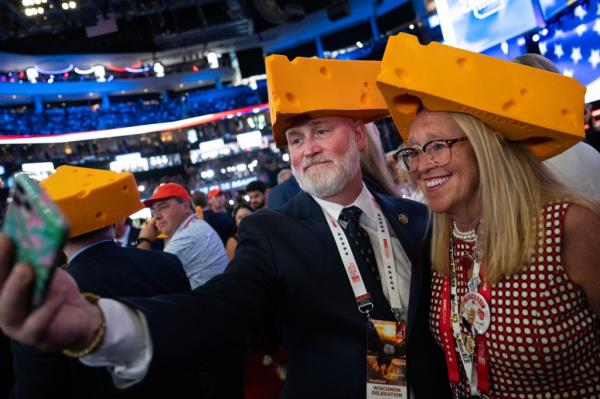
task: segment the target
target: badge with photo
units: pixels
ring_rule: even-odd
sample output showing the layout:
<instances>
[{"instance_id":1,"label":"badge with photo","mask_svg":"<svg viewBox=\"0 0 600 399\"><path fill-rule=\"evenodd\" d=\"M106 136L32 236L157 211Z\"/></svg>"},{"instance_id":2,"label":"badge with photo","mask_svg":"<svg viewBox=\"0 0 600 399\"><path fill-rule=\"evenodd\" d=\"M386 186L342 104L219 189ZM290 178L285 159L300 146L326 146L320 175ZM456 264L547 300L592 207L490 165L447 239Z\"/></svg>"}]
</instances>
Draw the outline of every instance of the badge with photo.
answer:
<instances>
[{"instance_id":1,"label":"badge with photo","mask_svg":"<svg viewBox=\"0 0 600 399\"><path fill-rule=\"evenodd\" d=\"M370 320L367 344L367 398L407 398L406 355L406 322L379 320Z\"/></svg>"}]
</instances>

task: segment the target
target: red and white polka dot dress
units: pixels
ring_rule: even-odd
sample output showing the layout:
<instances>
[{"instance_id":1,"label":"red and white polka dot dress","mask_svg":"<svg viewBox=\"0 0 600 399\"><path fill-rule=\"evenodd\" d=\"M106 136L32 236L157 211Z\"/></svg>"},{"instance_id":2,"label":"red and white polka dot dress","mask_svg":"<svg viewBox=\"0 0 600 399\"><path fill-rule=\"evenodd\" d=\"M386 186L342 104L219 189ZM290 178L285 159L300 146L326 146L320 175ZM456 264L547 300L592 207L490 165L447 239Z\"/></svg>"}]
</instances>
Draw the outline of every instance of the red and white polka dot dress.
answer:
<instances>
[{"instance_id":1,"label":"red and white polka dot dress","mask_svg":"<svg viewBox=\"0 0 600 399\"><path fill-rule=\"evenodd\" d=\"M545 209L538 242L529 264L513 275L502 278L491 290L491 325L485 334L487 340L490 388L489 396L494 399L507 398L600 398L600 321L592 311L582 290L571 282L564 269L561 257L561 245L564 217L569 204L549 204ZM459 297L467 293L468 272L472 267L472 263L467 256L473 256L473 243L454 239L457 288ZM441 345L439 323L441 299L444 277L433 273L430 315L430 327L437 342ZM465 398L469 396L468 384L462 365L459 360L461 382L452 386L455 398Z\"/></svg>"}]
</instances>

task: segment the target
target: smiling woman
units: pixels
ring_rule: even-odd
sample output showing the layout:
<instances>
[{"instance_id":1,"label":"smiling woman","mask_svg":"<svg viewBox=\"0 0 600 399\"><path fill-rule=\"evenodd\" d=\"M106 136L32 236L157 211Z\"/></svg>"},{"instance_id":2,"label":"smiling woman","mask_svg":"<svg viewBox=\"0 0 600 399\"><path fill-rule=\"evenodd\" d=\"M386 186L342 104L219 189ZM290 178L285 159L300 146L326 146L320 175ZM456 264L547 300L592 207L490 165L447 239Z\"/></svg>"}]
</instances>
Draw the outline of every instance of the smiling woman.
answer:
<instances>
[{"instance_id":1,"label":"smiling woman","mask_svg":"<svg viewBox=\"0 0 600 399\"><path fill-rule=\"evenodd\" d=\"M409 143L410 147L403 150L408 156L410 171L425 195L430 209L435 212L444 212L452 216L463 229L472 229L478 222L480 212L476 190L479 178L477 170L477 161L472 148L461 128L452 118L450 114L422 111L411 126ZM425 158L418 155L425 149ZM410 150L413 154L407 154ZM417 148L421 144L421 149Z\"/></svg>"},{"instance_id":2,"label":"smiling woman","mask_svg":"<svg viewBox=\"0 0 600 399\"><path fill-rule=\"evenodd\" d=\"M429 318L430 330L445 353L448 374L455 397L561 397L596 398L600 396L600 280L600 249L596 243L600 226L600 205L597 200L566 189L542 164L542 160L573 145L573 137L583 137L582 121L574 118L560 127L565 115L578 115L583 103L583 91L578 83L561 76L435 44L423 46L398 38L398 48L415 50L411 57L388 57L389 43L381 70L412 70L421 66L418 61L436 54L433 75L445 77L439 85L410 79L388 83L384 92L396 125L408 144L408 148L399 152L396 157L418 182L432 213L432 295ZM503 88L513 81L520 93L536 92L536 101L519 102L527 112L516 109L517 100L506 101L502 107L489 103L483 93L514 96ZM476 69L485 63L485 72L493 70L497 77L484 89ZM460 91L444 93L454 79L461 81ZM457 66L470 65L470 73L454 72ZM549 131L547 118L554 118L553 131ZM542 79L546 83L534 88Z\"/></svg>"},{"instance_id":3,"label":"smiling woman","mask_svg":"<svg viewBox=\"0 0 600 399\"><path fill-rule=\"evenodd\" d=\"M600 229L599 207L596 201L566 190L522 143L509 141L474 117L463 114L421 111L411 126L409 142L413 151L407 154L411 172L423 191L433 215L432 260L434 270L429 325L438 343L443 346L456 344L458 354L464 351L470 361L459 367L455 357L447 356L449 370L455 372L453 388L461 398L484 389L494 397L504 397L503 392L562 392L561 380L587 392L582 397L596 397L598 385L579 384L571 368L581 361L599 365L598 343L600 339L598 294L593 286L599 283L597 255L592 238ZM487 386L472 383L476 359L487 362ZM559 378L539 377L519 372L535 366L553 369ZM581 345L552 345L553 333L561 331L561 342L581 342ZM582 321L577 331L569 328L574 319ZM453 321L462 319L472 322L451 327ZM468 137L449 147L447 143L461 137ZM475 342L485 342L487 349L483 350Z\"/></svg>"}]
</instances>

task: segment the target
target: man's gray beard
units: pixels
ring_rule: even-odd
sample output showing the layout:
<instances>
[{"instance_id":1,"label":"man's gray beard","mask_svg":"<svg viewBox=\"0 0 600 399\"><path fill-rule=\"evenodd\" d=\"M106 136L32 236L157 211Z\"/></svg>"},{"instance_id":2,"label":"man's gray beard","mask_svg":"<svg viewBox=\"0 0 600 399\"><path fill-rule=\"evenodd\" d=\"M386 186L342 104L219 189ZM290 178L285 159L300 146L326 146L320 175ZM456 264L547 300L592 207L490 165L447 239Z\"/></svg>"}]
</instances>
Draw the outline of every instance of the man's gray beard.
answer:
<instances>
[{"instance_id":1,"label":"man's gray beard","mask_svg":"<svg viewBox=\"0 0 600 399\"><path fill-rule=\"evenodd\" d=\"M340 193L358 172L360 168L360 153L354 144L343 158L337 162L333 162L333 167L329 166L325 167L316 167L309 169L308 173L303 173L304 164L300 172L292 166L293 173L296 178L299 185L302 190L317 198L324 198ZM321 158L317 157L310 160L317 163Z\"/></svg>"}]
</instances>

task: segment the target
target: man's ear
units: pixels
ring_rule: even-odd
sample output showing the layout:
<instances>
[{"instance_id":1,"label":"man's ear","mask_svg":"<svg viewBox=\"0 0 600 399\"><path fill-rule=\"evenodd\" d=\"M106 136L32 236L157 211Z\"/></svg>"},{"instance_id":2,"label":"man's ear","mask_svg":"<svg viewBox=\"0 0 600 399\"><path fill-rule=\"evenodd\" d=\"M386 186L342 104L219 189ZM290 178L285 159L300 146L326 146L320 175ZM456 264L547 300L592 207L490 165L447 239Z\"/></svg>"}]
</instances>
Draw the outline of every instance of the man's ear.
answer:
<instances>
[{"instance_id":1,"label":"man's ear","mask_svg":"<svg viewBox=\"0 0 600 399\"><path fill-rule=\"evenodd\" d=\"M356 120L354 123L354 131L357 148L360 152L366 148L367 140L367 129L365 123L361 120Z\"/></svg>"}]
</instances>

